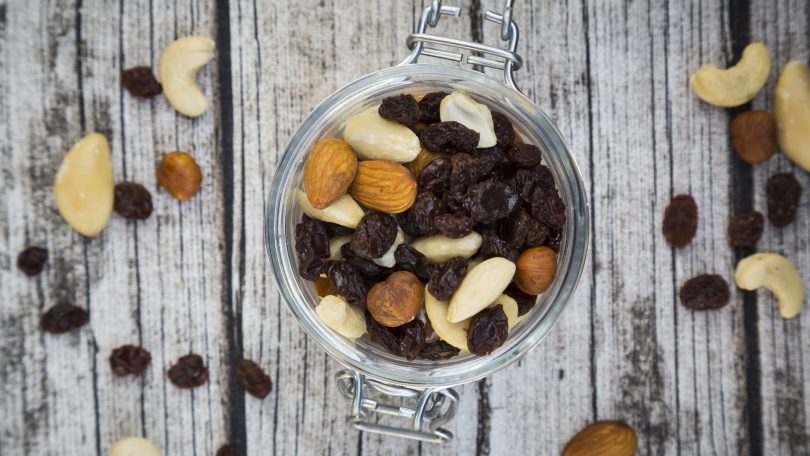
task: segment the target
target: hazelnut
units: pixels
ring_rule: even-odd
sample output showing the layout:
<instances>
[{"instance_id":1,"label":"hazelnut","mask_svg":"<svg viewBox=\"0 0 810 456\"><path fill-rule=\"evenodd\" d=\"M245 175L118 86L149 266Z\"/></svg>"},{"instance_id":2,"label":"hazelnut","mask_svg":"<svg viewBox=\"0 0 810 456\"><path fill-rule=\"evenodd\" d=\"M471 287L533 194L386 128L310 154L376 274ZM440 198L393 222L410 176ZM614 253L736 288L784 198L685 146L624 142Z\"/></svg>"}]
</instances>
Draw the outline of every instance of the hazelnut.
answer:
<instances>
[{"instance_id":1,"label":"hazelnut","mask_svg":"<svg viewBox=\"0 0 810 456\"><path fill-rule=\"evenodd\" d=\"M778 147L777 134L777 126L773 115L765 111L749 111L738 114L732 121L730 129L735 150L742 160L752 165L764 162L771 158L776 152Z\"/></svg>"},{"instance_id":2,"label":"hazelnut","mask_svg":"<svg viewBox=\"0 0 810 456\"><path fill-rule=\"evenodd\" d=\"M415 319L421 308L424 300L424 292L422 284L414 274L404 271L400 271L392 274L388 279L373 286L367 296L367 308L375 320L384 326L393 327L400 326Z\"/></svg>"},{"instance_id":3,"label":"hazelnut","mask_svg":"<svg viewBox=\"0 0 810 456\"><path fill-rule=\"evenodd\" d=\"M557 266L556 263L556 255L553 250L547 247L534 247L526 250L518 257L516 264L515 284L524 292L533 295L537 295L545 291L551 284L555 278Z\"/></svg>"},{"instance_id":4,"label":"hazelnut","mask_svg":"<svg viewBox=\"0 0 810 456\"><path fill-rule=\"evenodd\" d=\"M184 152L174 151L164 155L157 168L156 174L158 183L163 187L175 198L180 201L185 201L193 197L200 189L202 177L201 172L199 167L191 156Z\"/></svg>"}]
</instances>

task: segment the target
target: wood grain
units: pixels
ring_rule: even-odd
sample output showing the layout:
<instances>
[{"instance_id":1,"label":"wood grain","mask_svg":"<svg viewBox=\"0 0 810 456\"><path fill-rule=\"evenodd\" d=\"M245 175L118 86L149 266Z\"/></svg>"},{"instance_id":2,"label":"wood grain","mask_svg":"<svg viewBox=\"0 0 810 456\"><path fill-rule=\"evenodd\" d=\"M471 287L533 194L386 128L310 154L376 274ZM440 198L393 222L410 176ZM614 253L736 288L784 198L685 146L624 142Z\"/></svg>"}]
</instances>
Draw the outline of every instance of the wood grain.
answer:
<instances>
[{"instance_id":1,"label":"wood grain","mask_svg":"<svg viewBox=\"0 0 810 456\"><path fill-rule=\"evenodd\" d=\"M742 293L733 286L733 265L751 251L731 251L724 236L728 216L754 208L765 213L764 182L776 172L795 172L805 190L796 224L780 229L768 225L758 250L779 252L793 259L805 275L810 268L810 177L781 155L753 169L735 157L728 136L728 122L737 111L770 108L778 72L789 59L810 60L810 5L801 0L731 0L723 2L522 1L515 6L525 67L516 74L519 86L557 123L577 158L591 199L592 248L580 287L556 329L526 358L489 378L460 388L463 404L449 427L458 438L443 447L356 433L344 423L348 405L339 396L332 377L341 367L309 341L284 307L263 254L265 197L286 142L313 107L339 87L369 72L398 63L406 55L405 40L427 1L379 2L312 0L282 3L251 0L144 2L85 0L74 1L0 2L0 157L2 161L0 229L0 454L103 454L123 435L144 435L170 454L212 455L226 441L244 454L556 454L578 430L596 419L621 419L637 429L640 454L804 454L810 452L810 318L806 311L790 322L781 319L768 292ZM62 156L84 133L102 131L111 141L116 180L140 181L152 192L155 212L146 222L128 222L115 215L101 236L88 240L71 231L52 204L51 183ZM177 115L164 98L137 100L119 86L120 70L137 65L157 66L161 50L176 37L203 34L217 41L217 59L202 70L199 80L212 102L210 111L196 120ZM766 89L747 106L727 111L702 104L688 89L687 76L702 63L730 65L753 39L767 42L775 63ZM204 171L203 188L196 198L180 204L156 185L153 168L163 152L190 151ZM722 274L732 286L732 304L718 312L695 313L679 305L677 291L685 279L708 271ZM695 241L686 249L672 250L660 234L661 216L672 195L692 193L702 215ZM496 26L481 23L484 10L500 8L500 0L463 0L461 18L444 18L436 32L498 45ZM62 299L89 309L91 323L74 334L52 336L38 330L40 313ZM209 384L191 391L177 389L165 378L165 369L189 351L202 354L211 372ZM117 378L107 366L110 350L128 342L149 348L153 364L143 378ZM258 361L274 380L274 392L264 402L244 394L230 366L243 356ZM43 245L50 250L49 265L40 277L27 278L16 269L16 254L26 245Z\"/></svg>"}]
</instances>

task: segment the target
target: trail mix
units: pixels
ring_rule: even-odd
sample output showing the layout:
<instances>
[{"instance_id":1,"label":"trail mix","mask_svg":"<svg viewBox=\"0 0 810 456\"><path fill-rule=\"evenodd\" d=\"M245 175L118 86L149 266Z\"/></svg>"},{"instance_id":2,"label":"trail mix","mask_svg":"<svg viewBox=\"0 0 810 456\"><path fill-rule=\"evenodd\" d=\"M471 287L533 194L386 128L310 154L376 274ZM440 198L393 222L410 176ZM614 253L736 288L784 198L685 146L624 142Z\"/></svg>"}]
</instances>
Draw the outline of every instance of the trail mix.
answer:
<instances>
[{"instance_id":1,"label":"trail mix","mask_svg":"<svg viewBox=\"0 0 810 456\"><path fill-rule=\"evenodd\" d=\"M409 360L418 357L431 360L449 359L464 351L486 356L504 343L512 327L534 306L538 295L550 287L556 274L558 250L566 220L566 207L537 146L521 142L508 117L490 109L463 92L433 92L418 99L409 93L393 96L348 120L341 138L323 138L312 147L304 165L303 188L295 196L305 215L295 228L298 275L312 282L321 300L314 311L331 330L354 340L367 335L388 351Z\"/></svg>"}]
</instances>

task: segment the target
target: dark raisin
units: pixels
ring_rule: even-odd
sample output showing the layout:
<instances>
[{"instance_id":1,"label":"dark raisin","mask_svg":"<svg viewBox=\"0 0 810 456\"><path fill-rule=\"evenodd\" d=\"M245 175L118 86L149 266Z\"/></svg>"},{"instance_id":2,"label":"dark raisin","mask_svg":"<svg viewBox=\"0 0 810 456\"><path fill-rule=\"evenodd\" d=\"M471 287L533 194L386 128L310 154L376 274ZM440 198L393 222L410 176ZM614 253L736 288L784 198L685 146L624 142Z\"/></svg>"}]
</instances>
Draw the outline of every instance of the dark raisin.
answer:
<instances>
[{"instance_id":1,"label":"dark raisin","mask_svg":"<svg viewBox=\"0 0 810 456\"><path fill-rule=\"evenodd\" d=\"M444 202L432 193L426 191L418 194L410 210L411 211L419 231L426 234L431 234L435 233L435 227L433 221L437 216L442 214L445 210Z\"/></svg>"},{"instance_id":2,"label":"dark raisin","mask_svg":"<svg viewBox=\"0 0 810 456\"><path fill-rule=\"evenodd\" d=\"M463 200L464 206L475 220L483 223L493 222L508 216L515 208L518 204L519 198L516 192L505 184L499 182L487 181L475 185L470 188Z\"/></svg>"},{"instance_id":3,"label":"dark raisin","mask_svg":"<svg viewBox=\"0 0 810 456\"><path fill-rule=\"evenodd\" d=\"M531 217L524 209L518 207L510 216L507 220L501 222L502 230L502 238L508 242L511 247L519 250L527 246L539 246L543 244L547 236L549 231L547 227Z\"/></svg>"},{"instance_id":4,"label":"dark raisin","mask_svg":"<svg viewBox=\"0 0 810 456\"><path fill-rule=\"evenodd\" d=\"M730 293L728 284L724 278L719 275L713 274L703 274L687 280L681 288L679 294L680 299L682 304L690 309L699 311L719 309L728 304L730 297Z\"/></svg>"},{"instance_id":5,"label":"dark raisin","mask_svg":"<svg viewBox=\"0 0 810 456\"><path fill-rule=\"evenodd\" d=\"M17 267L24 273L29 276L35 276L41 273L43 270L48 258L48 251L44 248L33 246L29 246L19 253L17 260Z\"/></svg>"},{"instance_id":6,"label":"dark raisin","mask_svg":"<svg viewBox=\"0 0 810 456\"><path fill-rule=\"evenodd\" d=\"M114 374L118 376L137 375L143 373L151 363L151 356L149 352L141 347L130 345L124 345L113 350L110 356L109 360L111 368Z\"/></svg>"},{"instance_id":7,"label":"dark raisin","mask_svg":"<svg viewBox=\"0 0 810 456\"><path fill-rule=\"evenodd\" d=\"M481 181L495 178L501 170L505 162L503 151L498 145L490 148L478 149L471 154L475 161L476 180Z\"/></svg>"},{"instance_id":8,"label":"dark raisin","mask_svg":"<svg viewBox=\"0 0 810 456\"><path fill-rule=\"evenodd\" d=\"M295 249L297 254L299 275L304 278L312 281L317 280L322 271L323 264L323 260L330 257L329 240L330 238L322 222L318 220L306 218L300 223L296 225L295 234Z\"/></svg>"},{"instance_id":9,"label":"dark raisin","mask_svg":"<svg viewBox=\"0 0 810 456\"><path fill-rule=\"evenodd\" d=\"M159 94L162 92L162 86L157 80L151 68L146 66L140 66L127 69L122 72L122 85L134 96L145 98L150 98Z\"/></svg>"},{"instance_id":10,"label":"dark raisin","mask_svg":"<svg viewBox=\"0 0 810 456\"><path fill-rule=\"evenodd\" d=\"M768 218L773 225L777 227L784 227L792 223L795 219L801 196L802 190L801 186L793 174L787 173L782 173L771 176L768 180L766 187L768 214Z\"/></svg>"},{"instance_id":11,"label":"dark raisin","mask_svg":"<svg viewBox=\"0 0 810 456\"><path fill-rule=\"evenodd\" d=\"M430 360L442 360L451 358L456 356L460 353L460 349L457 348L442 340L440 340L435 342L424 345L422 349L418 354L419 357Z\"/></svg>"},{"instance_id":12,"label":"dark raisin","mask_svg":"<svg viewBox=\"0 0 810 456\"><path fill-rule=\"evenodd\" d=\"M519 168L534 168L540 164L541 160L541 153L539 147L529 144L513 144L505 149L505 156L510 165Z\"/></svg>"},{"instance_id":13,"label":"dark raisin","mask_svg":"<svg viewBox=\"0 0 810 456\"><path fill-rule=\"evenodd\" d=\"M425 123L430 124L440 122L440 106L441 102L448 94L445 92L433 92L424 95L418 103L420 110L420 120Z\"/></svg>"},{"instance_id":14,"label":"dark raisin","mask_svg":"<svg viewBox=\"0 0 810 456\"><path fill-rule=\"evenodd\" d=\"M514 262L516 261L519 254L518 250L513 248L505 241L492 233L482 234L482 243L478 253L485 259L496 257L502 257Z\"/></svg>"},{"instance_id":15,"label":"dark raisin","mask_svg":"<svg viewBox=\"0 0 810 456\"><path fill-rule=\"evenodd\" d=\"M562 239L562 231L560 230L549 229L545 242L542 244L552 249L555 253L559 253L561 245Z\"/></svg>"},{"instance_id":16,"label":"dark raisin","mask_svg":"<svg viewBox=\"0 0 810 456\"><path fill-rule=\"evenodd\" d=\"M554 188L554 180L551 171L546 167L542 165L532 169L519 169L512 174L506 181L513 189L515 189L525 203L530 204L535 190L537 187L552 189Z\"/></svg>"},{"instance_id":17,"label":"dark raisin","mask_svg":"<svg viewBox=\"0 0 810 456\"><path fill-rule=\"evenodd\" d=\"M326 269L326 274L329 280L331 287L347 300L351 303L360 307L365 307L366 296L368 292L368 288L366 282L358 269L350 263L343 261L328 261Z\"/></svg>"},{"instance_id":18,"label":"dark raisin","mask_svg":"<svg viewBox=\"0 0 810 456\"><path fill-rule=\"evenodd\" d=\"M351 243L346 243L341 248L341 253L344 262L358 270L365 280L366 282L383 280L389 276L393 271L389 268L384 267L377 264L370 260L357 256L351 248ZM326 271L327 267L323 269Z\"/></svg>"},{"instance_id":19,"label":"dark raisin","mask_svg":"<svg viewBox=\"0 0 810 456\"><path fill-rule=\"evenodd\" d=\"M396 215L397 222L400 227L407 236L414 238L419 236L425 233L420 230L416 221L416 218L411 208L403 212Z\"/></svg>"},{"instance_id":20,"label":"dark raisin","mask_svg":"<svg viewBox=\"0 0 810 456\"><path fill-rule=\"evenodd\" d=\"M170 367L168 371L168 378L177 387L186 389L200 386L204 384L208 381L208 369L205 365L201 356L196 354L188 354L178 359L177 363Z\"/></svg>"},{"instance_id":21,"label":"dark raisin","mask_svg":"<svg viewBox=\"0 0 810 456\"><path fill-rule=\"evenodd\" d=\"M689 244L696 234L698 219L698 208L692 196L685 194L675 196L665 210L663 219L662 232L667 242L672 246L678 248L684 247Z\"/></svg>"},{"instance_id":22,"label":"dark raisin","mask_svg":"<svg viewBox=\"0 0 810 456\"><path fill-rule=\"evenodd\" d=\"M115 186L114 195L114 209L116 213L129 220L145 220L150 216L153 210L152 199L150 192L141 184L133 182L120 182Z\"/></svg>"},{"instance_id":23,"label":"dark raisin","mask_svg":"<svg viewBox=\"0 0 810 456\"><path fill-rule=\"evenodd\" d=\"M434 266L427 288L431 295L441 301L448 301L458 288L468 268L468 262L465 258L459 257L454 257L444 263L438 264Z\"/></svg>"},{"instance_id":24,"label":"dark raisin","mask_svg":"<svg viewBox=\"0 0 810 456\"><path fill-rule=\"evenodd\" d=\"M246 392L257 398L262 399L266 398L268 394L272 391L272 382L270 378L262 369L258 364L253 361L246 359L242 359L235 364L235 371L241 385Z\"/></svg>"},{"instance_id":25,"label":"dark raisin","mask_svg":"<svg viewBox=\"0 0 810 456\"><path fill-rule=\"evenodd\" d=\"M397 224L395 218L391 215L378 212L368 212L362 218L352 236L351 242L352 250L359 256L369 259L375 259L383 256L388 249L394 244L397 234Z\"/></svg>"},{"instance_id":26,"label":"dark raisin","mask_svg":"<svg viewBox=\"0 0 810 456\"><path fill-rule=\"evenodd\" d=\"M425 282L429 281L432 273L432 266L427 258L419 251L407 244L401 243L395 251L395 258L397 266L402 270L409 271Z\"/></svg>"},{"instance_id":27,"label":"dark raisin","mask_svg":"<svg viewBox=\"0 0 810 456\"><path fill-rule=\"evenodd\" d=\"M472 185L477 184L477 175L475 165L475 161L469 154L461 153L451 157L451 169L448 188L445 195L445 200L448 209L452 212L456 212L462 210L464 197Z\"/></svg>"},{"instance_id":28,"label":"dark raisin","mask_svg":"<svg viewBox=\"0 0 810 456\"><path fill-rule=\"evenodd\" d=\"M518 316L522 316L526 314L535 306L537 299L537 295L531 295L526 293L521 290L512 282L503 293L515 299L518 309Z\"/></svg>"},{"instance_id":29,"label":"dark raisin","mask_svg":"<svg viewBox=\"0 0 810 456\"><path fill-rule=\"evenodd\" d=\"M418 179L418 185L420 190L425 191L429 191L439 196L443 194L449 184L449 178L451 170L451 160L444 158L439 158L432 161L425 166L420 173Z\"/></svg>"},{"instance_id":30,"label":"dark raisin","mask_svg":"<svg viewBox=\"0 0 810 456\"><path fill-rule=\"evenodd\" d=\"M506 147L512 144L515 139L515 132L511 122L504 114L496 111L491 112L497 144L499 147Z\"/></svg>"},{"instance_id":31,"label":"dark raisin","mask_svg":"<svg viewBox=\"0 0 810 456\"><path fill-rule=\"evenodd\" d=\"M409 127L413 127L420 121L421 115L420 107L416 100L412 95L406 94L400 94L400 95L384 98L378 110L378 114L385 119L396 122Z\"/></svg>"},{"instance_id":32,"label":"dark raisin","mask_svg":"<svg viewBox=\"0 0 810 456\"><path fill-rule=\"evenodd\" d=\"M332 223L326 222L322 222L325 228L326 232L330 239L339 236L349 236L354 233L354 229L349 228L344 226Z\"/></svg>"},{"instance_id":33,"label":"dark raisin","mask_svg":"<svg viewBox=\"0 0 810 456\"><path fill-rule=\"evenodd\" d=\"M731 247L755 247L757 242L761 237L764 227L764 216L756 211L740 214L734 216L730 219L727 230L729 240Z\"/></svg>"},{"instance_id":34,"label":"dark raisin","mask_svg":"<svg viewBox=\"0 0 810 456\"><path fill-rule=\"evenodd\" d=\"M453 121L445 122L433 123L420 132L419 137L425 147L432 152L436 152L452 154L465 152L469 152L475 149L479 140L479 133L466 127L460 123Z\"/></svg>"},{"instance_id":35,"label":"dark raisin","mask_svg":"<svg viewBox=\"0 0 810 456\"><path fill-rule=\"evenodd\" d=\"M65 333L77 329L87 323L89 318L87 311L82 308L66 302L60 302L55 305L42 314L40 321L40 326L42 330L55 334Z\"/></svg>"},{"instance_id":36,"label":"dark raisin","mask_svg":"<svg viewBox=\"0 0 810 456\"><path fill-rule=\"evenodd\" d=\"M550 228L561 229L564 225L566 221L566 206L556 189L547 187L536 186L531 198L531 213L534 218Z\"/></svg>"},{"instance_id":37,"label":"dark raisin","mask_svg":"<svg viewBox=\"0 0 810 456\"><path fill-rule=\"evenodd\" d=\"M508 321L502 305L498 305L484 309L473 317L468 328L468 339L467 337L468 348L471 353L481 356L488 354L504 344L508 335Z\"/></svg>"},{"instance_id":38,"label":"dark raisin","mask_svg":"<svg viewBox=\"0 0 810 456\"><path fill-rule=\"evenodd\" d=\"M235 448L228 444L223 444L219 449L216 454L216 456L236 456L237 454Z\"/></svg>"},{"instance_id":39,"label":"dark raisin","mask_svg":"<svg viewBox=\"0 0 810 456\"><path fill-rule=\"evenodd\" d=\"M455 214L442 214L437 216L433 219L433 223L437 231L450 238L461 238L471 233L475 221L470 217L462 213Z\"/></svg>"},{"instance_id":40,"label":"dark raisin","mask_svg":"<svg viewBox=\"0 0 810 456\"><path fill-rule=\"evenodd\" d=\"M404 357L409 360L414 359L421 350L425 343L424 328L424 324L418 319L397 327L386 327L377 322L370 313L366 309L366 318L367 328L369 333L373 339L378 341L392 353Z\"/></svg>"}]
</instances>

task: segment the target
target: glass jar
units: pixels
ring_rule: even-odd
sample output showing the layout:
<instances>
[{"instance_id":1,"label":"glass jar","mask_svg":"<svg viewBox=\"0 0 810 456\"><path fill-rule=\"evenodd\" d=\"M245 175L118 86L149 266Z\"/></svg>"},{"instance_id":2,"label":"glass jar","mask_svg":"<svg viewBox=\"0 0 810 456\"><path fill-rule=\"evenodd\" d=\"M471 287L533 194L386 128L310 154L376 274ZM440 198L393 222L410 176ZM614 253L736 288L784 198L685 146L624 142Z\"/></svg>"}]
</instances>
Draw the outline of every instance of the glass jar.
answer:
<instances>
[{"instance_id":1,"label":"glass jar","mask_svg":"<svg viewBox=\"0 0 810 456\"><path fill-rule=\"evenodd\" d=\"M405 64L375 72L356 80L324 100L304 121L290 141L276 171L267 203L265 239L267 253L280 291L291 312L306 332L324 350L349 370L337 375L341 391L353 401L352 422L360 429L431 441L447 440L452 436L437 426L451 417L458 397L447 388L486 377L518 360L550 332L575 290L585 262L589 235L589 210L584 187L575 159L557 129L543 112L519 91L482 73L463 68L443 65L411 63L417 59L412 57ZM441 361L418 359L407 361L370 342L367 337L350 341L335 333L319 320L314 311L319 299L312 283L298 276L294 239L295 226L301 219L302 211L295 201L295 192L302 187L303 166L309 149L321 137L338 137L349 118L386 97L403 93L416 95L437 91L451 92L455 90L464 91L494 110L504 113L512 122L524 142L536 145L542 150L545 165L552 171L566 208L567 219L558 256L558 273L551 287L539 297L536 306L511 330L507 341L490 355L478 356L467 354ZM418 403L412 414L395 407L386 412L384 405L370 399L361 391L364 387L384 394L416 398ZM410 429L396 429L369 423L367 419L374 408L380 411L413 419ZM424 9L421 26L430 21L433 6ZM455 14L456 8L438 6L444 14ZM511 84L511 68L505 68L506 83ZM517 40L517 29L514 25L514 45ZM488 16L504 17L488 11Z\"/></svg>"}]
</instances>

